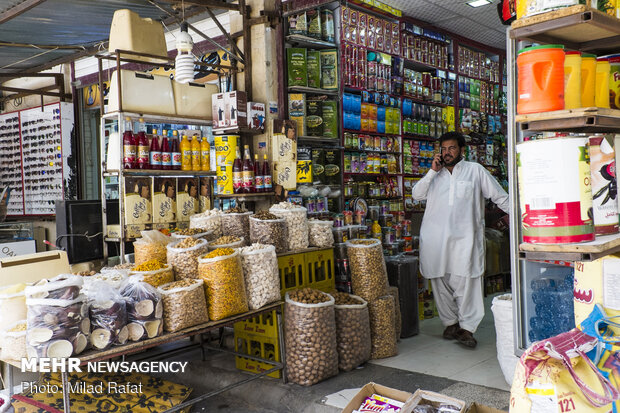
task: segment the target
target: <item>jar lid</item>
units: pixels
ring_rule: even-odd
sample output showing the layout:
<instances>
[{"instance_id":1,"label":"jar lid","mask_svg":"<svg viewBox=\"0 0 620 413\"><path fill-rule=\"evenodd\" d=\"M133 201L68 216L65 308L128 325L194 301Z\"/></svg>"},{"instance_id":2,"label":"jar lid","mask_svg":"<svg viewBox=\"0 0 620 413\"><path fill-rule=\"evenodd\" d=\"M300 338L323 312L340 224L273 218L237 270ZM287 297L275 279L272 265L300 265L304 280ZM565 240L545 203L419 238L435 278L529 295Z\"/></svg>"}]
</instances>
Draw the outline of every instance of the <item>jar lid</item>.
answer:
<instances>
[{"instance_id":1,"label":"jar lid","mask_svg":"<svg viewBox=\"0 0 620 413\"><path fill-rule=\"evenodd\" d=\"M582 53L582 58L595 58L598 56L594 54Z\"/></svg>"},{"instance_id":2,"label":"jar lid","mask_svg":"<svg viewBox=\"0 0 620 413\"><path fill-rule=\"evenodd\" d=\"M530 51L544 49L559 49L563 50L565 46L558 44L548 44L550 45L545 45L533 46L525 48L520 50L517 54L525 53Z\"/></svg>"},{"instance_id":3,"label":"jar lid","mask_svg":"<svg viewBox=\"0 0 620 413\"><path fill-rule=\"evenodd\" d=\"M579 55L583 54L579 51L568 51L564 53L567 55Z\"/></svg>"}]
</instances>

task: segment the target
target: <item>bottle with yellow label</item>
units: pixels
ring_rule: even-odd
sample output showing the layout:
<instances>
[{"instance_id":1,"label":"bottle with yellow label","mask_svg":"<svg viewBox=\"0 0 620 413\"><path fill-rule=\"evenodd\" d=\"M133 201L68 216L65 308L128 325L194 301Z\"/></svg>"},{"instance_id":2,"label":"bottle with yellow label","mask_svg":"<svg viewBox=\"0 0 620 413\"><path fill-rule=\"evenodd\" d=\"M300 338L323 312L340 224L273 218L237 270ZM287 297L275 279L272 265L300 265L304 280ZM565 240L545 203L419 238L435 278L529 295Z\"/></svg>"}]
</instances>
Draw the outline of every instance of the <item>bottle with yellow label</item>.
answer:
<instances>
[{"instance_id":1,"label":"bottle with yellow label","mask_svg":"<svg viewBox=\"0 0 620 413\"><path fill-rule=\"evenodd\" d=\"M375 220L372 225L371 229L372 237L381 240L382 238L382 230L377 220Z\"/></svg>"},{"instance_id":2,"label":"bottle with yellow label","mask_svg":"<svg viewBox=\"0 0 620 413\"><path fill-rule=\"evenodd\" d=\"M210 169L210 146L207 137L205 136L202 140L200 145L201 157L201 170L204 171L209 171Z\"/></svg>"},{"instance_id":3,"label":"bottle with yellow label","mask_svg":"<svg viewBox=\"0 0 620 413\"><path fill-rule=\"evenodd\" d=\"M182 139L180 143L181 161L181 170L188 171L192 170L192 150L190 141L188 139L187 135L183 135Z\"/></svg>"},{"instance_id":4,"label":"bottle with yellow label","mask_svg":"<svg viewBox=\"0 0 620 413\"><path fill-rule=\"evenodd\" d=\"M192 151L191 160L191 165L192 165L191 169L194 171L201 171L201 144L198 135L194 134L191 141L191 153Z\"/></svg>"}]
</instances>

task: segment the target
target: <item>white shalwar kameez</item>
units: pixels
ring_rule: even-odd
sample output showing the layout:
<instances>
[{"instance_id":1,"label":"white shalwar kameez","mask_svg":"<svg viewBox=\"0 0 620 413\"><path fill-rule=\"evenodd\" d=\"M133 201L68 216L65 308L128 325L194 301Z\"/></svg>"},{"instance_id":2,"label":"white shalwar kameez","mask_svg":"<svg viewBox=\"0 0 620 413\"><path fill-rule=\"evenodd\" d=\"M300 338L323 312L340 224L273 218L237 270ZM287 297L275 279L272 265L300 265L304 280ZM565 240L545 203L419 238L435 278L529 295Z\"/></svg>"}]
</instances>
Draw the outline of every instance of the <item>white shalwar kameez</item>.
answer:
<instances>
[{"instance_id":1,"label":"white shalwar kameez","mask_svg":"<svg viewBox=\"0 0 620 413\"><path fill-rule=\"evenodd\" d=\"M480 164L461 160L454 167L451 174L445 167L438 172L431 169L413 188L412 194L414 200L426 200L426 207L420 231L420 271L425 278L430 279L440 318L445 327L459 322L460 327L473 333L484 316L484 305L482 297L482 282L485 266L484 200L489 197L503 212L509 213L509 202L508 195L486 169Z\"/></svg>"}]
</instances>

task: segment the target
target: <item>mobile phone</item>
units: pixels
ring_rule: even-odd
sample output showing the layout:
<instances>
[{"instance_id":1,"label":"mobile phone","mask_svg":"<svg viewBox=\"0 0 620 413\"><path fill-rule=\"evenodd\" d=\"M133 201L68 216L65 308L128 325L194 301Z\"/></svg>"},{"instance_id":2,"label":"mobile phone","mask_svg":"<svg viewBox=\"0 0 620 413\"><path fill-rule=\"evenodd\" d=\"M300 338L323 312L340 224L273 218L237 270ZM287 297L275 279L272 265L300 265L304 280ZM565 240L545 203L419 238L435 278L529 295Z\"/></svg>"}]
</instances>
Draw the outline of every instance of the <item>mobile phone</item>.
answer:
<instances>
[{"instance_id":1,"label":"mobile phone","mask_svg":"<svg viewBox=\"0 0 620 413\"><path fill-rule=\"evenodd\" d=\"M443 165L444 165L445 161L444 163L443 154L443 149L444 148L440 147L440 164Z\"/></svg>"}]
</instances>

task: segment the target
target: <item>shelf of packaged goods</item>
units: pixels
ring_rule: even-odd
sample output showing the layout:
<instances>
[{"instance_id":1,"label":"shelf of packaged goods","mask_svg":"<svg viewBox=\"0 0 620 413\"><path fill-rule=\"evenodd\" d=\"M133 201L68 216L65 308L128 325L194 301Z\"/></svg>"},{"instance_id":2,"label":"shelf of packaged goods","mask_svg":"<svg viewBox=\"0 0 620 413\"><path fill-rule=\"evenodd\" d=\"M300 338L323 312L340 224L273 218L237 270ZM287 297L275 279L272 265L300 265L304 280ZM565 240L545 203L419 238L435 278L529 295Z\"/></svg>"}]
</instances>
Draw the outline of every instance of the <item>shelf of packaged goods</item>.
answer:
<instances>
[{"instance_id":1,"label":"shelf of packaged goods","mask_svg":"<svg viewBox=\"0 0 620 413\"><path fill-rule=\"evenodd\" d=\"M205 176L212 177L216 176L216 172L212 171L194 171L172 170L163 170L143 169L141 170L123 170L122 173L125 176L147 176L170 177L198 177ZM103 173L103 177L114 176L119 176L120 171L114 170L108 170Z\"/></svg>"},{"instance_id":2,"label":"shelf of packaged goods","mask_svg":"<svg viewBox=\"0 0 620 413\"><path fill-rule=\"evenodd\" d=\"M346 196L345 199L349 199L362 198L366 200L401 200L401 202L403 198L402 196L392 197L378 197L358 196Z\"/></svg>"},{"instance_id":3,"label":"shelf of packaged goods","mask_svg":"<svg viewBox=\"0 0 620 413\"><path fill-rule=\"evenodd\" d=\"M405 99L409 99L414 103L422 104L432 106L436 106L444 108L449 106L453 106L454 105L450 105L427 100L419 99L421 98L412 95L404 94L402 97Z\"/></svg>"},{"instance_id":4,"label":"shelf of packaged goods","mask_svg":"<svg viewBox=\"0 0 620 413\"><path fill-rule=\"evenodd\" d=\"M289 43L304 47L317 48L336 48L337 46L335 43L317 39L310 37L298 34L293 34L286 36L286 41Z\"/></svg>"},{"instance_id":5,"label":"shelf of packaged goods","mask_svg":"<svg viewBox=\"0 0 620 413\"><path fill-rule=\"evenodd\" d=\"M344 172L343 175L347 176L368 177L382 177L386 176L389 177L397 177L402 176L402 174L396 173L389 174L383 173L362 173Z\"/></svg>"},{"instance_id":6,"label":"shelf of packaged goods","mask_svg":"<svg viewBox=\"0 0 620 413\"><path fill-rule=\"evenodd\" d=\"M102 116L103 119L112 120L117 120L119 115L124 118L128 117L135 119L143 118L146 122L157 123L184 124L192 124L206 126L211 126L214 122L209 119L205 119L186 117L181 116L143 113L127 112L121 112L115 111L113 112L108 112Z\"/></svg>"},{"instance_id":7,"label":"shelf of packaged goods","mask_svg":"<svg viewBox=\"0 0 620 413\"><path fill-rule=\"evenodd\" d=\"M301 86L289 86L288 89L289 92L300 93L323 94L323 95L338 96L340 91L336 90L330 90L318 88L309 87Z\"/></svg>"},{"instance_id":8,"label":"shelf of packaged goods","mask_svg":"<svg viewBox=\"0 0 620 413\"><path fill-rule=\"evenodd\" d=\"M297 139L298 141L305 142L311 144L321 144L338 145L341 143L339 138L335 138L319 136L298 136ZM343 149L340 147L335 147L332 149Z\"/></svg>"},{"instance_id":9,"label":"shelf of packaged goods","mask_svg":"<svg viewBox=\"0 0 620 413\"><path fill-rule=\"evenodd\" d=\"M265 198L275 196L275 192L264 192L260 193L249 193L227 194L215 194L214 197L217 198L234 198L242 200L246 198Z\"/></svg>"},{"instance_id":10,"label":"shelf of packaged goods","mask_svg":"<svg viewBox=\"0 0 620 413\"><path fill-rule=\"evenodd\" d=\"M246 128L242 128L234 127L235 128L217 129L213 129L213 134L216 135L224 135L239 134L256 135L265 134L264 130L259 130Z\"/></svg>"},{"instance_id":11,"label":"shelf of packaged goods","mask_svg":"<svg viewBox=\"0 0 620 413\"><path fill-rule=\"evenodd\" d=\"M439 140L440 139L426 136L419 135L403 134L403 139L421 141L438 142Z\"/></svg>"},{"instance_id":12,"label":"shelf of packaged goods","mask_svg":"<svg viewBox=\"0 0 620 413\"><path fill-rule=\"evenodd\" d=\"M424 176L424 174L403 174L404 177L409 178L423 178Z\"/></svg>"},{"instance_id":13,"label":"shelf of packaged goods","mask_svg":"<svg viewBox=\"0 0 620 413\"><path fill-rule=\"evenodd\" d=\"M393 137L399 137L402 135L400 134L390 134L371 131L366 131L347 129L343 129L344 134L345 133L349 133L361 135L365 135Z\"/></svg>"},{"instance_id":14,"label":"shelf of packaged goods","mask_svg":"<svg viewBox=\"0 0 620 413\"><path fill-rule=\"evenodd\" d=\"M429 71L434 70L438 72L443 72L444 74L443 76L439 76L442 73L438 73L438 76L444 78L448 79L450 71L446 68L442 68L425 63L420 62L409 59L403 59L404 63L404 68L413 70L418 71Z\"/></svg>"},{"instance_id":15,"label":"shelf of packaged goods","mask_svg":"<svg viewBox=\"0 0 620 413\"><path fill-rule=\"evenodd\" d=\"M562 44L569 49L598 54L598 55L612 53L620 47L620 25L617 18L583 5L577 5L546 13L523 18L514 22L509 33L512 39L528 39L540 43L557 43Z\"/></svg>"},{"instance_id":16,"label":"shelf of packaged goods","mask_svg":"<svg viewBox=\"0 0 620 413\"><path fill-rule=\"evenodd\" d=\"M544 260L575 261L591 261L615 253L620 252L620 237L617 233L612 235L599 236L593 241L589 242L572 244L543 244L521 243L519 247L519 254L520 258L530 260Z\"/></svg>"},{"instance_id":17,"label":"shelf of packaged goods","mask_svg":"<svg viewBox=\"0 0 620 413\"><path fill-rule=\"evenodd\" d=\"M382 95L386 95L391 96L389 97L399 100L404 96L375 90L370 90L365 88L349 86L344 85L344 91L350 93L357 93L362 92L377 93ZM387 105L382 105L385 106Z\"/></svg>"},{"instance_id":18,"label":"shelf of packaged goods","mask_svg":"<svg viewBox=\"0 0 620 413\"><path fill-rule=\"evenodd\" d=\"M475 76L471 76L467 74L463 73L458 73L459 77L462 77L468 79L484 82L489 83L493 85L499 84L501 82L494 81L487 79Z\"/></svg>"},{"instance_id":19,"label":"shelf of packaged goods","mask_svg":"<svg viewBox=\"0 0 620 413\"><path fill-rule=\"evenodd\" d=\"M568 131L576 133L581 133L614 132L620 129L620 110L616 109L597 108L592 107L539 113L524 115L517 115L515 121L519 124L522 131Z\"/></svg>"},{"instance_id":20,"label":"shelf of packaged goods","mask_svg":"<svg viewBox=\"0 0 620 413\"><path fill-rule=\"evenodd\" d=\"M351 148L344 148L345 152L359 152L379 154L400 155L403 153L401 152L380 151L375 150L355 149Z\"/></svg>"}]
</instances>

